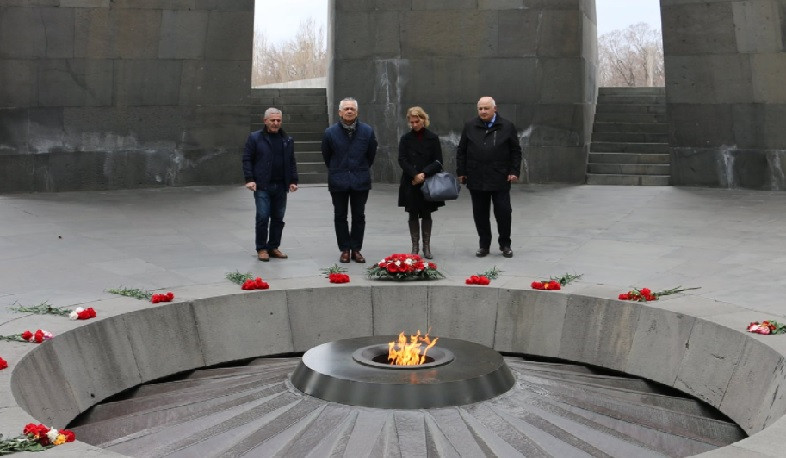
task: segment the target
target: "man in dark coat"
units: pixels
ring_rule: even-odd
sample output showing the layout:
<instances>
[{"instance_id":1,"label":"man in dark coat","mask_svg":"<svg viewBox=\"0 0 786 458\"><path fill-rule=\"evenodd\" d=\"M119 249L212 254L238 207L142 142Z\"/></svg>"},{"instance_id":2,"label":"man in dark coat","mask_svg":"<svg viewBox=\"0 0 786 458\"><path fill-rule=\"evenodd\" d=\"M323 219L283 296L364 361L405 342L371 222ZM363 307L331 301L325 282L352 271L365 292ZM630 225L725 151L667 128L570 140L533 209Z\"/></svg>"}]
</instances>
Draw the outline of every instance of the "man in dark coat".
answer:
<instances>
[{"instance_id":1,"label":"man in dark coat","mask_svg":"<svg viewBox=\"0 0 786 458\"><path fill-rule=\"evenodd\" d=\"M263 117L265 128L250 134L246 142L242 159L246 188L254 192L256 211L256 231L255 240L258 259L265 262L269 261L270 257L284 259L289 257L279 250L284 224L283 218L285 214L287 201L287 192L297 191L298 177L294 149L294 140L286 134L282 128L282 111L272 107L266 110Z\"/></svg>"},{"instance_id":2,"label":"man in dark coat","mask_svg":"<svg viewBox=\"0 0 786 458\"><path fill-rule=\"evenodd\" d=\"M511 183L518 180L522 157L522 152L516 129L513 123L498 115L495 100L490 97L481 97L477 103L478 117L467 122L463 129L457 151L457 175L461 183L466 184L471 196L473 207L473 217L479 237L479 248L475 255L482 258L489 253L492 237L490 218L490 211L492 202L497 223L499 247L504 257L511 258L513 254L511 247L511 220L512 210L510 196Z\"/></svg>"},{"instance_id":3,"label":"man in dark coat","mask_svg":"<svg viewBox=\"0 0 786 458\"><path fill-rule=\"evenodd\" d=\"M339 261L346 264L352 260L358 263L364 263L365 259L361 253L365 227L365 207L371 187L371 175L370 168L374 161L378 144L373 129L370 125L358 121L358 102L352 98L344 98L339 104L339 121L325 130L321 148L324 161L328 169L328 185L334 208L334 223L338 247L341 252ZM352 216L351 230L348 222L348 215L350 207Z\"/></svg>"}]
</instances>

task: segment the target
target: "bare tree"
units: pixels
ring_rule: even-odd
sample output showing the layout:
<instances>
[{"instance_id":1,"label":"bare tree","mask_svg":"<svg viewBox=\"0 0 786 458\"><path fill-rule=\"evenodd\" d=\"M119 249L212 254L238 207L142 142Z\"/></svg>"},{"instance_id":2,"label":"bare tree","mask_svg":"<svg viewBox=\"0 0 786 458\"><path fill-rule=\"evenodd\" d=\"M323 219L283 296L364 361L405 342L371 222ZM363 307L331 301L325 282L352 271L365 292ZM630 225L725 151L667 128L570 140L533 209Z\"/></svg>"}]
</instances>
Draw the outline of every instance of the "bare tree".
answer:
<instances>
[{"instance_id":1,"label":"bare tree","mask_svg":"<svg viewBox=\"0 0 786 458\"><path fill-rule=\"evenodd\" d=\"M665 86L664 58L663 54L662 37L660 31L652 28L647 23L638 23L623 29L615 30L600 36L598 40L598 84L602 87L642 87Z\"/></svg>"},{"instance_id":2,"label":"bare tree","mask_svg":"<svg viewBox=\"0 0 786 458\"><path fill-rule=\"evenodd\" d=\"M279 44L271 43L262 30L255 31L252 79L252 86L257 87L267 84L322 77L327 75L327 52L324 31L322 27L317 27L312 17L300 22L295 38Z\"/></svg>"}]
</instances>

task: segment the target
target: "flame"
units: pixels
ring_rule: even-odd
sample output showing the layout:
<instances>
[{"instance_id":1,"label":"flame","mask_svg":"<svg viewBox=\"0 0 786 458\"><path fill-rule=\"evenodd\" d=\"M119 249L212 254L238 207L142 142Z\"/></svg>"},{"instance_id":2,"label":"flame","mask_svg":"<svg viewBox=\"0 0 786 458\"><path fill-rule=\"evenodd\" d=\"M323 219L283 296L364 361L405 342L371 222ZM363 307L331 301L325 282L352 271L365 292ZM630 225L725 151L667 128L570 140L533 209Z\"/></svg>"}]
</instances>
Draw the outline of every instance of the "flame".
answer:
<instances>
[{"instance_id":1,"label":"flame","mask_svg":"<svg viewBox=\"0 0 786 458\"><path fill-rule=\"evenodd\" d=\"M389 342L389 351L388 360L391 365L413 366L423 364L426 359L426 352L435 345L439 338L431 340L428 333L422 337L419 329L416 335L410 335L410 339L409 344L403 331L399 334L398 341ZM424 343L426 347L422 348Z\"/></svg>"}]
</instances>

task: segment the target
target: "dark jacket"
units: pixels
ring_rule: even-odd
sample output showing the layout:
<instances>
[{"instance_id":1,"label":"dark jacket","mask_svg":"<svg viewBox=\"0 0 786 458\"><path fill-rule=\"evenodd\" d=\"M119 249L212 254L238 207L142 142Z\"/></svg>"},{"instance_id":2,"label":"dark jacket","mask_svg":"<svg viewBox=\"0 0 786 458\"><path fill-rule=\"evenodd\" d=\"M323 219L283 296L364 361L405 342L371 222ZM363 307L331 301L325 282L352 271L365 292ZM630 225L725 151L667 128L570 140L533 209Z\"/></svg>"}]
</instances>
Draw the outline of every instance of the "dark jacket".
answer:
<instances>
[{"instance_id":1,"label":"dark jacket","mask_svg":"<svg viewBox=\"0 0 786 458\"><path fill-rule=\"evenodd\" d=\"M328 169L328 186L330 192L359 191L371 189L371 177L370 168L374 161L378 144L372 127L357 120L357 128L352 140L339 122L329 127L325 131L322 141L321 149L324 161Z\"/></svg>"},{"instance_id":2,"label":"dark jacket","mask_svg":"<svg viewBox=\"0 0 786 458\"><path fill-rule=\"evenodd\" d=\"M487 127L486 123L477 117L467 122L463 129L457 150L457 176L467 176L466 184L468 189L482 191L497 191L510 189L510 182L506 181L509 175L519 176L522 158L522 151L514 124L503 118L497 113L496 119L491 127Z\"/></svg>"},{"instance_id":3,"label":"dark jacket","mask_svg":"<svg viewBox=\"0 0 786 458\"><path fill-rule=\"evenodd\" d=\"M404 207L408 211L435 211L437 207L443 206L445 202L433 202L425 201L421 192L422 184L412 185L411 182L415 175L423 173L428 177L442 170L443 157L439 137L427 129L422 129L423 134L421 139L415 131L408 132L401 137L399 147L398 162L402 169L402 173L399 190L398 207Z\"/></svg>"},{"instance_id":4,"label":"dark jacket","mask_svg":"<svg viewBox=\"0 0 786 458\"><path fill-rule=\"evenodd\" d=\"M245 145L242 159L245 182L256 181L258 190L265 190L271 181L272 155L272 147L268 132L264 129L250 133ZM296 162L294 154L294 140L285 133L281 128L279 132L283 138L283 153L284 177L285 185L298 184L298 176Z\"/></svg>"}]
</instances>

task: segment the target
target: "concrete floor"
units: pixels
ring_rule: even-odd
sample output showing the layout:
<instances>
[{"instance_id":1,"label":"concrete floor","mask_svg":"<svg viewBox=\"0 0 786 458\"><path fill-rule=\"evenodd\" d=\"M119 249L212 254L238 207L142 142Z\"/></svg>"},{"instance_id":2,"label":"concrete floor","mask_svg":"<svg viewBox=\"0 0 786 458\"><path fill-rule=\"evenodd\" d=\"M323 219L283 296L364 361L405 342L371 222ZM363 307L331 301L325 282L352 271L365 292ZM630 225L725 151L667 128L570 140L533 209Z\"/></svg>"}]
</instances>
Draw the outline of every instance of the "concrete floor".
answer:
<instances>
[{"instance_id":1,"label":"concrete floor","mask_svg":"<svg viewBox=\"0 0 786 458\"><path fill-rule=\"evenodd\" d=\"M786 279L786 193L702 188L520 185L513 188L513 259L504 259L493 244L491 255L480 260L473 255L478 245L467 191L434 214L432 249L440 270L450 278L462 278L497 266L503 271L501 279L513 277L531 280L567 273L581 273L583 284L612 286L621 292L638 285L658 290L679 286L702 287L691 294L761 312L763 318L786 318L782 294ZM16 316L6 309L12 304L33 305L46 301L55 306L70 306L108 298L105 289L123 287L157 290L224 281L226 272L250 272L274 283L276 279L320 276L320 269L338 262L329 193L324 186L306 186L290 196L282 247L290 259L263 263L256 261L253 240L254 209L251 194L241 186L177 188L0 196L0 325ZM405 213L397 205L397 186L378 183L371 192L367 210L367 228L363 253L370 262L410 247ZM367 265L348 264L351 277L363 278Z\"/></svg>"}]
</instances>

